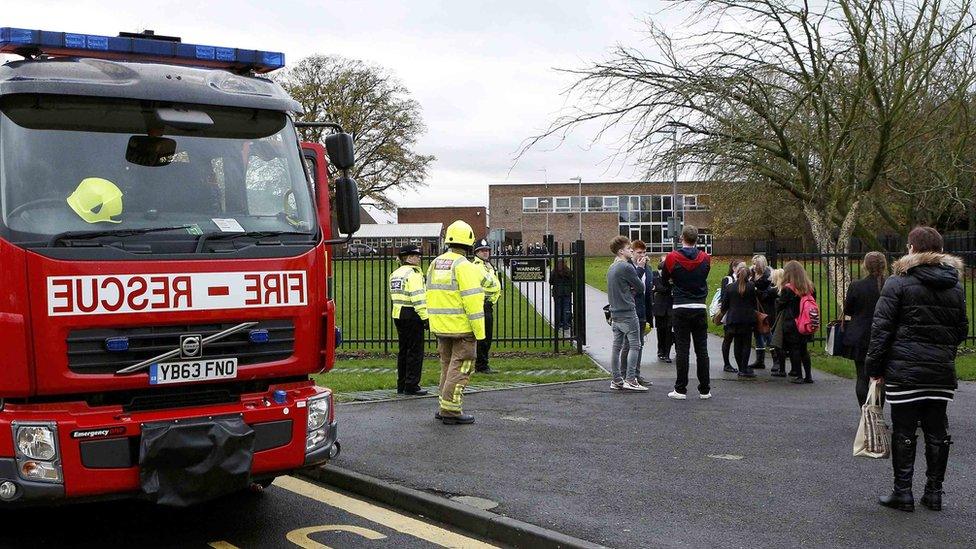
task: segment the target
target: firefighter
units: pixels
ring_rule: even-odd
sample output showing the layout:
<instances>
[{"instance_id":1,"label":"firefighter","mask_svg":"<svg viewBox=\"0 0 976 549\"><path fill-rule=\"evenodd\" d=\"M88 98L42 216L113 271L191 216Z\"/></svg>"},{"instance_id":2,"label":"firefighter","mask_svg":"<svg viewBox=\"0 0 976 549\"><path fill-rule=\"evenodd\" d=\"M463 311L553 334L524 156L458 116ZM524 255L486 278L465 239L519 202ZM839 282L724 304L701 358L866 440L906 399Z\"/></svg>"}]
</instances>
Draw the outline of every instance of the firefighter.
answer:
<instances>
[{"instance_id":1,"label":"firefighter","mask_svg":"<svg viewBox=\"0 0 976 549\"><path fill-rule=\"evenodd\" d=\"M389 287L392 304L392 315L398 335L399 349L397 360L397 393L417 396L429 394L420 387L424 349L424 329L429 328L425 279L420 265L421 252L418 246L406 245L399 250L398 255L401 266L390 275Z\"/></svg>"},{"instance_id":2,"label":"firefighter","mask_svg":"<svg viewBox=\"0 0 976 549\"><path fill-rule=\"evenodd\" d=\"M437 337L441 369L439 388L439 410L434 416L446 424L468 424L474 422L474 416L462 413L462 391L467 385L474 366L477 342L485 338L484 290L481 285L484 275L484 271L467 260L466 255L470 253L475 240L472 228L465 222L458 220L451 224L446 231L445 238L448 250L433 260L427 270L427 292L430 329Z\"/></svg>"},{"instance_id":3,"label":"firefighter","mask_svg":"<svg viewBox=\"0 0 976 549\"><path fill-rule=\"evenodd\" d=\"M485 339L478 341L475 368L477 373L490 374L496 373L489 366L489 351L492 343L493 323L493 309L500 296L501 289L499 280L494 267L488 260L490 256L490 247L487 240L481 239L474 248L475 257L471 262L484 271L481 285L485 293L484 303L485 321Z\"/></svg>"}]
</instances>

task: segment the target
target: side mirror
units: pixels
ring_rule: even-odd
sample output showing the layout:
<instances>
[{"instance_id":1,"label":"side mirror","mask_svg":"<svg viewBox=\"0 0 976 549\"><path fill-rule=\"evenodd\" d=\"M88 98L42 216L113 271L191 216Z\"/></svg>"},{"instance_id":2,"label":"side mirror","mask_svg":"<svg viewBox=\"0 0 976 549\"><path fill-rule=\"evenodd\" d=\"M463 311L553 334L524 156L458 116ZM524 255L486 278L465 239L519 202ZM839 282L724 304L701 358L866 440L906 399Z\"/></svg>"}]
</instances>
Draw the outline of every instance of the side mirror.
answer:
<instances>
[{"instance_id":1,"label":"side mirror","mask_svg":"<svg viewBox=\"0 0 976 549\"><path fill-rule=\"evenodd\" d=\"M339 230L342 234L351 235L360 229L360 207L358 190L358 186L353 178L345 176L340 176L335 181L335 197L336 217Z\"/></svg>"},{"instance_id":2,"label":"side mirror","mask_svg":"<svg viewBox=\"0 0 976 549\"><path fill-rule=\"evenodd\" d=\"M351 169L354 165L355 161L355 157L353 139L351 135L347 133L338 133L329 135L325 139L325 144L328 154L330 163L339 170L343 171Z\"/></svg>"}]
</instances>

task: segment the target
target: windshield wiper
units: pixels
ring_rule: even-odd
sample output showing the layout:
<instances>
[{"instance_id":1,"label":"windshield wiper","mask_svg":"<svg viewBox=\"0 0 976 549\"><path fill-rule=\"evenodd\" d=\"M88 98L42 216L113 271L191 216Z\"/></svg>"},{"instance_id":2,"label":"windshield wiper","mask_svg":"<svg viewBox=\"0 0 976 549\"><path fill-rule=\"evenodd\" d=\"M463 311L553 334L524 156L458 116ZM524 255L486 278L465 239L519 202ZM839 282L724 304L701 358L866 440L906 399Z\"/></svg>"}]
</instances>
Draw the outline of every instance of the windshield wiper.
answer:
<instances>
[{"instance_id":1,"label":"windshield wiper","mask_svg":"<svg viewBox=\"0 0 976 549\"><path fill-rule=\"evenodd\" d=\"M51 237L48 244L49 247L54 247L60 242L66 240L92 239L107 236L113 236L124 237L155 232L160 232L180 230L184 230L193 227L190 225L182 225L180 226L154 227L123 229L117 229L74 231L70 231L59 233Z\"/></svg>"},{"instance_id":2,"label":"windshield wiper","mask_svg":"<svg viewBox=\"0 0 976 549\"><path fill-rule=\"evenodd\" d=\"M214 232L202 234L198 239L195 253L202 253L205 243L210 240L223 240L241 237L248 237L257 239L262 238L268 238L276 236L289 235L297 235L301 236L314 237L316 233L310 232L271 230L264 231L236 232Z\"/></svg>"}]
</instances>

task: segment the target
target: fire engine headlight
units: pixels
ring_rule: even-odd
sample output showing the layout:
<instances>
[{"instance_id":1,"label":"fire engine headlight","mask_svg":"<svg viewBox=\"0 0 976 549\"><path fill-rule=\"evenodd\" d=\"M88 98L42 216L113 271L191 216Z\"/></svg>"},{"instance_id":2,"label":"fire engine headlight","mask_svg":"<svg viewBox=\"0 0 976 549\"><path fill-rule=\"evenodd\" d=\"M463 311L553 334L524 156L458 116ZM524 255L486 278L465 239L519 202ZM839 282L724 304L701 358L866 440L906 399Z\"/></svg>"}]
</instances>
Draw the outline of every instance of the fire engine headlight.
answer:
<instances>
[{"instance_id":1,"label":"fire engine headlight","mask_svg":"<svg viewBox=\"0 0 976 549\"><path fill-rule=\"evenodd\" d=\"M50 482L61 482L61 477L60 468L55 464L50 462L36 461L25 461L20 464L22 478L28 480L32 480Z\"/></svg>"},{"instance_id":2,"label":"fire engine headlight","mask_svg":"<svg viewBox=\"0 0 976 549\"><path fill-rule=\"evenodd\" d=\"M18 449L22 455L35 460L49 461L55 458L57 454L57 450L55 433L49 427L45 426L31 425L33 426L18 426L16 441Z\"/></svg>"},{"instance_id":3,"label":"fire engine headlight","mask_svg":"<svg viewBox=\"0 0 976 549\"><path fill-rule=\"evenodd\" d=\"M308 399L307 412L307 431L310 432L316 431L325 426L328 421L329 415L329 392L322 395Z\"/></svg>"}]
</instances>

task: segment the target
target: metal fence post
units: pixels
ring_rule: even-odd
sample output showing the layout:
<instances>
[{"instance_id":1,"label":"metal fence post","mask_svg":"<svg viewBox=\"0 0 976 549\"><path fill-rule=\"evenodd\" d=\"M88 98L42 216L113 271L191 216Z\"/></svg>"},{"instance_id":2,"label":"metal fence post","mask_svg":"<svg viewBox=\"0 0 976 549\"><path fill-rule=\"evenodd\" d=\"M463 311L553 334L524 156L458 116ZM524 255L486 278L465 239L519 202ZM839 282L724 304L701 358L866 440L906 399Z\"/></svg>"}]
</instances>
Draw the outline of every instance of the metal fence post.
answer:
<instances>
[{"instance_id":1,"label":"metal fence post","mask_svg":"<svg viewBox=\"0 0 976 549\"><path fill-rule=\"evenodd\" d=\"M586 339L585 298L586 294L585 273L585 240L577 240L574 244L572 252L573 254L573 269L575 280L575 288L573 304L573 322L577 343L577 353L581 354L586 343Z\"/></svg>"}]
</instances>

